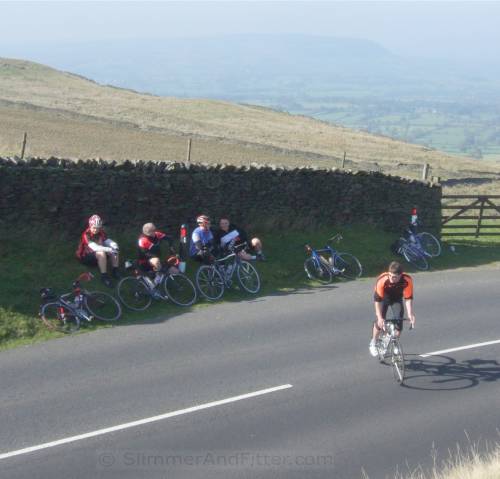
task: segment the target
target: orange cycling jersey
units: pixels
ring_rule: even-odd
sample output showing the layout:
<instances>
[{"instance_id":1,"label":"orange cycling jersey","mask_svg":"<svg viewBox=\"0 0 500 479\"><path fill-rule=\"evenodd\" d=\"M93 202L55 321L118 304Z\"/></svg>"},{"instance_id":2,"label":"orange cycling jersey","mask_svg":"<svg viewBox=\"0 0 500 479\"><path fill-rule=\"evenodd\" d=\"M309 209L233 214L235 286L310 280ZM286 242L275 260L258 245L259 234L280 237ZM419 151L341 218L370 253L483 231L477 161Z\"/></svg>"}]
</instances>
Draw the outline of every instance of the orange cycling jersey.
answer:
<instances>
[{"instance_id":1,"label":"orange cycling jersey","mask_svg":"<svg viewBox=\"0 0 500 479\"><path fill-rule=\"evenodd\" d=\"M374 299L377 303L387 299L392 302L400 301L403 299L413 299L413 282L411 277L407 274L403 273L398 281L392 284L389 279L389 273L382 273L377 279L374 294Z\"/></svg>"}]
</instances>

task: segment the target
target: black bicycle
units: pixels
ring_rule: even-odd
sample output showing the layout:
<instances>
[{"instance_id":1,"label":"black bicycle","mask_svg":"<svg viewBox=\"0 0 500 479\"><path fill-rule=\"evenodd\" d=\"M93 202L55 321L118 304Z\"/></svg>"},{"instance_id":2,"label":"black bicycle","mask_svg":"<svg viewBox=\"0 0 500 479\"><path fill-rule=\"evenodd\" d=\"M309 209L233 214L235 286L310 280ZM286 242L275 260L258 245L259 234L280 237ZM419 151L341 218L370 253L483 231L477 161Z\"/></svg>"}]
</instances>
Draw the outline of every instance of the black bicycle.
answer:
<instances>
[{"instance_id":1,"label":"black bicycle","mask_svg":"<svg viewBox=\"0 0 500 479\"><path fill-rule=\"evenodd\" d=\"M90 322L94 319L105 321L116 321L121 317L122 311L121 307L114 297L105 292L99 291L88 291L81 287L81 282L89 281L93 278L92 274L87 272L80 275L73 283L73 288L72 292L60 295L56 295L52 288L44 288L40 290L42 302L39 313L40 318L48 329L58 331L65 333L73 333L79 329L82 321Z\"/></svg>"},{"instance_id":2,"label":"black bicycle","mask_svg":"<svg viewBox=\"0 0 500 479\"><path fill-rule=\"evenodd\" d=\"M175 255L168 258L164 267L165 272L160 272L151 277L131 263L129 269L132 274L121 279L117 285L117 294L121 302L128 308L135 311L145 311L152 303L153 299L163 300L165 301L170 300L176 305L185 307L193 305L197 299L197 294L195 286L192 282L186 275L179 272L168 272L169 268L178 266L179 260Z\"/></svg>"}]
</instances>

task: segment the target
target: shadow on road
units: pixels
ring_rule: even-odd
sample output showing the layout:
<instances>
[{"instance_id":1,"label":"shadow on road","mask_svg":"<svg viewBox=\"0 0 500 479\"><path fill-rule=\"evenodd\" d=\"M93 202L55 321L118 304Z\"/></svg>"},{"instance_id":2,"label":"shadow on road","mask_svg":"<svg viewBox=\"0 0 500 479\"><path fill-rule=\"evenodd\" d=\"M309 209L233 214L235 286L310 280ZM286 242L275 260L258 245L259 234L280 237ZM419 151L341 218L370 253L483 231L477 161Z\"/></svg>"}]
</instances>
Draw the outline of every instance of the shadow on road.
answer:
<instances>
[{"instance_id":1,"label":"shadow on road","mask_svg":"<svg viewBox=\"0 0 500 479\"><path fill-rule=\"evenodd\" d=\"M451 357L447 356L435 356L428 358L421 358L416 355L406 355L407 359L406 364L406 378L403 386L412 389L434 391L448 391L461 390L471 388L485 382L494 382L500 379L500 364L497 360L471 359L462 361L458 361Z\"/></svg>"}]
</instances>

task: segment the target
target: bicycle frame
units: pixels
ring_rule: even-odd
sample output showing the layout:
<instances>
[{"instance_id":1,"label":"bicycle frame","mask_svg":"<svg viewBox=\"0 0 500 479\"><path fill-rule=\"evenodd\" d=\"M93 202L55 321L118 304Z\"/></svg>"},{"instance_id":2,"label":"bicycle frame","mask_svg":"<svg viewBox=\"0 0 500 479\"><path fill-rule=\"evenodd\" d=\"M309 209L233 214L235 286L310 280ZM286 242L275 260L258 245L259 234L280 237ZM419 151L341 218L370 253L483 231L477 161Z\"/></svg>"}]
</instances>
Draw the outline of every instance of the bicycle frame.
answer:
<instances>
[{"instance_id":1,"label":"bicycle frame","mask_svg":"<svg viewBox=\"0 0 500 479\"><path fill-rule=\"evenodd\" d=\"M310 253L317 266L319 267L320 263L326 264L321 261L321 253L328 253L332 259L328 261L328 265L332 273L337 275L341 272L334 267L335 261L338 256L337 251L327 244L324 248L320 249L315 249L310 246Z\"/></svg>"}]
</instances>

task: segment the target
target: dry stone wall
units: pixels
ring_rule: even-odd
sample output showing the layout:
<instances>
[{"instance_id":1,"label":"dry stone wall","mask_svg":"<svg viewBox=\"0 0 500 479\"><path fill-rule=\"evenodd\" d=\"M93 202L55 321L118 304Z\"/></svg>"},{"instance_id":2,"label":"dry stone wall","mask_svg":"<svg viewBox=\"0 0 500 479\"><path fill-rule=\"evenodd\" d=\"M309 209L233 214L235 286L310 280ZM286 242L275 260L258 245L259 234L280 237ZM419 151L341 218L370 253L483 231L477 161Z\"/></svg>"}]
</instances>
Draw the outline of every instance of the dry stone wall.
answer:
<instances>
[{"instance_id":1,"label":"dry stone wall","mask_svg":"<svg viewBox=\"0 0 500 479\"><path fill-rule=\"evenodd\" d=\"M148 220L163 226L175 227L184 222L192 224L197 214L204 213L216 218L228 214L234 222L250 227L271 228L285 227L300 228L324 224L335 225L354 223L376 224L397 232L408 220L410 209L414 206L419 207L419 215L428 229L439 231L441 196L440 186L372 172L316 169L307 167L288 169L257 165L246 167L156 162L131 162L117 163L94 160L76 161L53 158L23 160L0 157L0 226L24 223L32 226L46 224L71 233L79 232L87 217L95 213L101 214L107 226L136 228Z\"/></svg>"}]
</instances>

